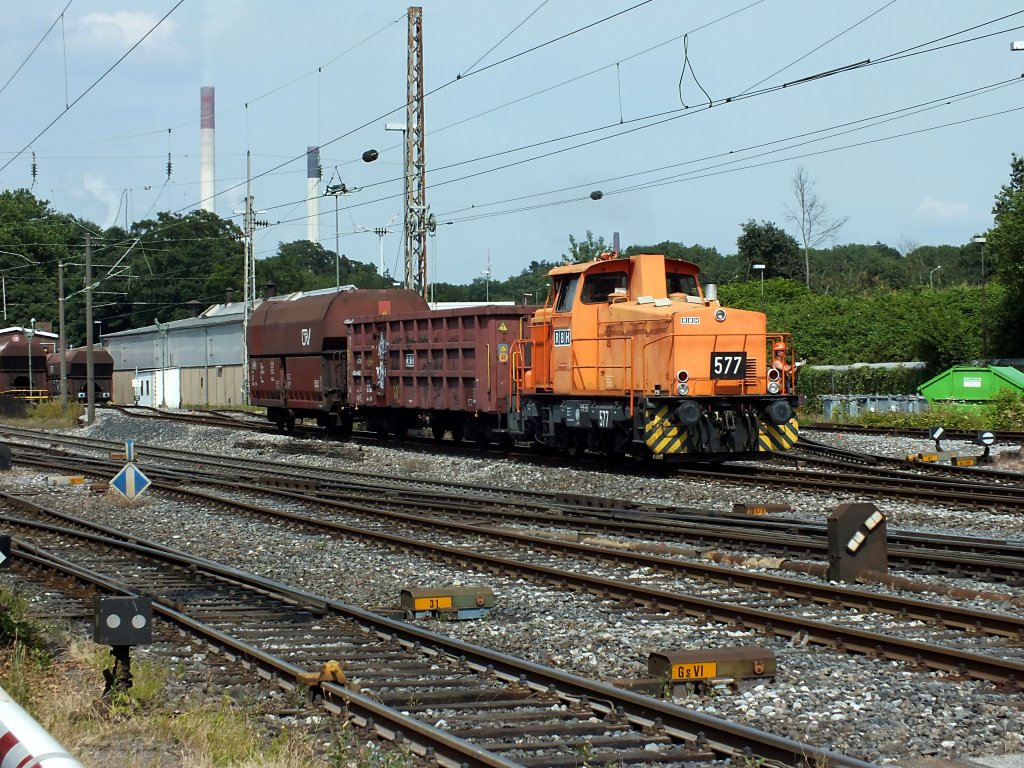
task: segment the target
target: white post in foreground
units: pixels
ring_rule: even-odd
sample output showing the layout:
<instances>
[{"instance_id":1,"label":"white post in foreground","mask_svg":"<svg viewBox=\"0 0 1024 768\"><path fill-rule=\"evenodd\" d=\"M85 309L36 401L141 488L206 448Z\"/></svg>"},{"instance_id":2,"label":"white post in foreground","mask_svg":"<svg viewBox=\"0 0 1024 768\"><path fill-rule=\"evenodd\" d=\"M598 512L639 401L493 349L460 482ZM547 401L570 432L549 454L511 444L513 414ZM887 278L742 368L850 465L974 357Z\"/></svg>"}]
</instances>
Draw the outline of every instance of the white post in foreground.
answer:
<instances>
[{"instance_id":1,"label":"white post in foreground","mask_svg":"<svg viewBox=\"0 0 1024 768\"><path fill-rule=\"evenodd\" d=\"M82 764L72 756L0 687L0 765L29 765L41 768L83 768Z\"/></svg>"}]
</instances>

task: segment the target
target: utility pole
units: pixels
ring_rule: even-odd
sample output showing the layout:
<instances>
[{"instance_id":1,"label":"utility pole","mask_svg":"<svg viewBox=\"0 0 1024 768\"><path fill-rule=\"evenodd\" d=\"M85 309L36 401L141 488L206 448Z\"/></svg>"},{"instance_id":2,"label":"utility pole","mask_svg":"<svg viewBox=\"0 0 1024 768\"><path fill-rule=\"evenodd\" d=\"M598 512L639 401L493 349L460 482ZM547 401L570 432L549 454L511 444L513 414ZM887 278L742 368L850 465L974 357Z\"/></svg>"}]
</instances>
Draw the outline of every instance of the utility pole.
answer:
<instances>
[{"instance_id":1,"label":"utility pole","mask_svg":"<svg viewBox=\"0 0 1024 768\"><path fill-rule=\"evenodd\" d=\"M245 240L244 278L243 335L242 341L243 353L243 372L242 395L243 404L248 405L250 401L249 392L249 376L247 338L249 321L255 302L255 272L253 239L254 225L254 218L252 188L252 169L251 152L247 150L247 188L245 206L245 218L244 222Z\"/></svg>"},{"instance_id":2,"label":"utility pole","mask_svg":"<svg viewBox=\"0 0 1024 768\"><path fill-rule=\"evenodd\" d=\"M63 412L67 407L67 365L66 354L67 348L65 332L65 310L64 287L64 267L63 262L58 262L59 324L58 343L60 359L60 384L59 389L61 408Z\"/></svg>"},{"instance_id":3,"label":"utility pole","mask_svg":"<svg viewBox=\"0 0 1024 768\"><path fill-rule=\"evenodd\" d=\"M407 117L405 137L405 284L407 288L419 291L426 299L427 293L427 233L428 211L426 202L423 58L422 7L408 7Z\"/></svg>"},{"instance_id":4,"label":"utility pole","mask_svg":"<svg viewBox=\"0 0 1024 768\"><path fill-rule=\"evenodd\" d=\"M85 247L85 307L86 339L87 383L87 424L93 424L95 420L94 362L93 343L92 273L91 248L91 236L87 231Z\"/></svg>"}]
</instances>

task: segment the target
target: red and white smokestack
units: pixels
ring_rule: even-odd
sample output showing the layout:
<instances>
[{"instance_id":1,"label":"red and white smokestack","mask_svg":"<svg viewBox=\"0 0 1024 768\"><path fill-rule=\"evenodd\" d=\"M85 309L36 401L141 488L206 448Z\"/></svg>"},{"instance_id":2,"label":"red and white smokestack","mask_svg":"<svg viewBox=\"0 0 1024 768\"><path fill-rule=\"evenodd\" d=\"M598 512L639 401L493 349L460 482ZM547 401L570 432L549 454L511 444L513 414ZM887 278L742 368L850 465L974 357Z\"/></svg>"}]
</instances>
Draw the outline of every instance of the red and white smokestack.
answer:
<instances>
[{"instance_id":1,"label":"red and white smokestack","mask_svg":"<svg viewBox=\"0 0 1024 768\"><path fill-rule=\"evenodd\" d=\"M215 212L215 140L214 136L215 116L214 86L201 86L200 157L200 208L210 212Z\"/></svg>"},{"instance_id":2,"label":"red and white smokestack","mask_svg":"<svg viewBox=\"0 0 1024 768\"><path fill-rule=\"evenodd\" d=\"M307 239L311 242L318 243L320 238L319 215L319 200L320 196L319 185L321 173L319 146L307 146Z\"/></svg>"}]
</instances>

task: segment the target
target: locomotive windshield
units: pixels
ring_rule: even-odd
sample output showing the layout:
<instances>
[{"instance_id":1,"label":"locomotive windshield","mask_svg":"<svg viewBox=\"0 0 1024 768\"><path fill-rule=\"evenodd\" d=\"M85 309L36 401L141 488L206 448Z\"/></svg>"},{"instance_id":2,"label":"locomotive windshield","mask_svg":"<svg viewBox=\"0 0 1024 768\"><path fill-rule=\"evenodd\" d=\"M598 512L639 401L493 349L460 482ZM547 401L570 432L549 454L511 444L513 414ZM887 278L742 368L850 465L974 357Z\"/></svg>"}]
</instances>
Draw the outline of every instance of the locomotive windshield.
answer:
<instances>
[{"instance_id":1,"label":"locomotive windshield","mask_svg":"<svg viewBox=\"0 0 1024 768\"><path fill-rule=\"evenodd\" d=\"M565 312L571 310L576 292L579 276L573 274L571 277L562 280L556 283L557 299L555 309L556 312Z\"/></svg>"},{"instance_id":2,"label":"locomotive windshield","mask_svg":"<svg viewBox=\"0 0 1024 768\"><path fill-rule=\"evenodd\" d=\"M628 277L626 271L620 272L611 272L587 275L581 296L581 301L585 304L602 303L608 301L611 294L618 289L625 291L628 285Z\"/></svg>"},{"instance_id":3,"label":"locomotive windshield","mask_svg":"<svg viewBox=\"0 0 1024 768\"><path fill-rule=\"evenodd\" d=\"M678 273L670 273L666 275L666 294L671 295L675 293L696 296L697 292L696 281L693 275Z\"/></svg>"}]
</instances>

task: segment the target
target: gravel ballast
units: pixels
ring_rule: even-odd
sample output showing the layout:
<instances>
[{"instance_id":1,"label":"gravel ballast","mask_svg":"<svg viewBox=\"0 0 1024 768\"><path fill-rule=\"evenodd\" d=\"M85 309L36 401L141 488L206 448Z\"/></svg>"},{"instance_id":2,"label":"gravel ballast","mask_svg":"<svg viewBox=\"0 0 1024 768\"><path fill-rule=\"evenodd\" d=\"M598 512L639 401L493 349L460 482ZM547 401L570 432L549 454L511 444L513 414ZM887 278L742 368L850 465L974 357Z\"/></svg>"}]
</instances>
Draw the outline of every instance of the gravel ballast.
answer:
<instances>
[{"instance_id":1,"label":"gravel ballast","mask_svg":"<svg viewBox=\"0 0 1024 768\"><path fill-rule=\"evenodd\" d=\"M498 608L489 621L426 623L435 630L585 675L607 679L645 677L647 656L652 650L747 645L769 646L778 658L778 672L772 681L747 681L735 692L690 693L676 699L679 704L875 762L898 763L925 756L955 758L1020 752L1024 746L1024 696L997 692L991 685L920 672L898 663L830 652L786 638L772 638L715 624L651 612L509 578L462 571L421 558L355 542L288 531L268 523L149 494L130 506L111 497L92 498L79 489L46 488L45 475L19 470L4 477L4 488L44 491L49 504L179 548L364 607L395 605L401 588L429 584L481 584L494 589ZM242 457L277 458L288 464L526 488L611 496L645 502L729 510L736 501L791 504L794 517L821 521L836 504L872 500L887 516L890 527L1020 539L1020 519L999 512L810 494L778 488L753 489L737 485L648 478L622 473L543 467L486 453L477 458L412 453L396 448L293 440L287 435L232 434L229 430L130 418L102 410L95 424L74 434L113 440L136 439L142 463L146 444ZM929 448L930 441L816 433L815 439L849 449L896 456ZM976 454L977 448L949 443L946 448Z\"/></svg>"}]
</instances>

